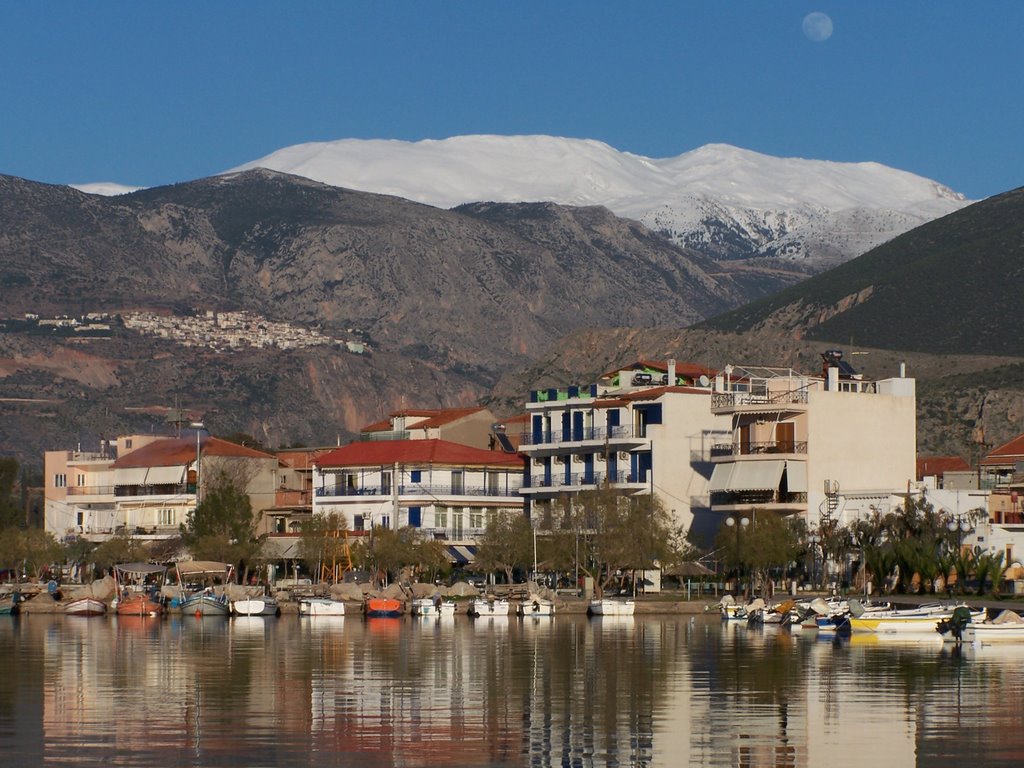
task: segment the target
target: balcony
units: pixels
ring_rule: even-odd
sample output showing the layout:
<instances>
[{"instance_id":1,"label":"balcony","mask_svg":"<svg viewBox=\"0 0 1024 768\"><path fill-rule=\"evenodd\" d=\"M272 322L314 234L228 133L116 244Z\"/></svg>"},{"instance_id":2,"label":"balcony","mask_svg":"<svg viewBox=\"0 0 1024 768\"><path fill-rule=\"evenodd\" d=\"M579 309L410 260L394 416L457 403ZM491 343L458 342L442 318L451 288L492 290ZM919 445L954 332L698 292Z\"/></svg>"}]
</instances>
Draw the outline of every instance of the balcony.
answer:
<instances>
[{"instance_id":1,"label":"balcony","mask_svg":"<svg viewBox=\"0 0 1024 768\"><path fill-rule=\"evenodd\" d=\"M459 496L482 497L518 497L520 486L516 485L502 488L488 487L469 487L447 484L427 484L416 483L398 485L398 496L403 497L413 496L442 497ZM392 493L391 489L371 488L354 488L343 486L327 486L314 489L317 498L379 496L389 497Z\"/></svg>"},{"instance_id":2,"label":"balcony","mask_svg":"<svg viewBox=\"0 0 1024 768\"><path fill-rule=\"evenodd\" d=\"M625 485L632 484L641 485L646 482L627 470L613 473L602 472L584 473L572 473L567 480L563 472L553 473L549 476L545 475L536 475L531 477L531 486L521 488L521 493L542 493L549 492L553 489L560 489L573 488L579 490L594 488L605 485L606 481L609 485Z\"/></svg>"},{"instance_id":3,"label":"balcony","mask_svg":"<svg viewBox=\"0 0 1024 768\"><path fill-rule=\"evenodd\" d=\"M116 486L113 493L117 498L132 497L167 496L194 495L195 491L194 485L183 483L179 484L143 485Z\"/></svg>"},{"instance_id":4,"label":"balcony","mask_svg":"<svg viewBox=\"0 0 1024 768\"><path fill-rule=\"evenodd\" d=\"M599 446L592 446L596 449L607 443L613 443L620 444L625 443L642 442L645 438L641 435L631 426L616 426L614 427L593 427L569 431L557 430L536 434L532 432L523 432L520 436L520 448L526 450L547 447L553 448L562 447L568 444L599 443Z\"/></svg>"},{"instance_id":5,"label":"balcony","mask_svg":"<svg viewBox=\"0 0 1024 768\"><path fill-rule=\"evenodd\" d=\"M780 454L799 455L806 455L808 449L806 441L788 441L775 441L753 442L744 444L732 443L716 443L711 446L711 459L715 459L746 455L776 455Z\"/></svg>"},{"instance_id":6,"label":"balcony","mask_svg":"<svg viewBox=\"0 0 1024 768\"><path fill-rule=\"evenodd\" d=\"M68 496L113 496L115 491L114 486L67 486L66 491Z\"/></svg>"},{"instance_id":7,"label":"balcony","mask_svg":"<svg viewBox=\"0 0 1024 768\"><path fill-rule=\"evenodd\" d=\"M737 410L757 410L772 409L785 410L786 406L797 405L806 405L808 401L808 394L806 388L777 392L754 392L744 391L716 392L712 394L711 408L713 413Z\"/></svg>"},{"instance_id":8,"label":"balcony","mask_svg":"<svg viewBox=\"0 0 1024 768\"><path fill-rule=\"evenodd\" d=\"M722 512L737 511L753 508L786 512L805 509L807 504L807 492L801 492L781 493L777 491L768 491L752 490L747 491L713 492L710 499L713 510Z\"/></svg>"}]
</instances>

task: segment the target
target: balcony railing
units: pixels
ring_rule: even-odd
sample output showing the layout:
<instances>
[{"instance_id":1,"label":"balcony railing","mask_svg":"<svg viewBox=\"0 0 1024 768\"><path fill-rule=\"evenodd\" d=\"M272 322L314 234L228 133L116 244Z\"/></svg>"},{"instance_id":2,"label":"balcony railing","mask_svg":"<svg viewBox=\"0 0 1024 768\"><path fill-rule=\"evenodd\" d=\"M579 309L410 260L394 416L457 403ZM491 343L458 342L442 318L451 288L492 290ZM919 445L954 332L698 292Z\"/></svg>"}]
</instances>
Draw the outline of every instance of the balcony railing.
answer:
<instances>
[{"instance_id":1,"label":"balcony railing","mask_svg":"<svg viewBox=\"0 0 1024 768\"><path fill-rule=\"evenodd\" d=\"M614 427L593 427L567 431L557 430L536 434L532 432L522 432L520 442L520 446L537 445L549 445L570 442L600 441L632 438L637 436L631 426L616 426Z\"/></svg>"},{"instance_id":2,"label":"balcony railing","mask_svg":"<svg viewBox=\"0 0 1024 768\"><path fill-rule=\"evenodd\" d=\"M498 488L492 487L472 487L447 484L416 484L402 484L398 486L398 496L429 496L433 497L452 496L501 497L518 496L520 485L511 485ZM390 496L393 491L389 488L353 488L345 486L326 486L315 489L315 494L318 498L331 497Z\"/></svg>"},{"instance_id":3,"label":"balcony railing","mask_svg":"<svg viewBox=\"0 0 1024 768\"><path fill-rule=\"evenodd\" d=\"M711 494L711 507L720 506L745 505L792 504L807 504L807 492L782 493L775 491L741 491L739 492L715 492Z\"/></svg>"},{"instance_id":4,"label":"balcony railing","mask_svg":"<svg viewBox=\"0 0 1024 768\"><path fill-rule=\"evenodd\" d=\"M68 496L89 495L114 495L114 486L68 486L66 490Z\"/></svg>"},{"instance_id":5,"label":"balcony railing","mask_svg":"<svg viewBox=\"0 0 1024 768\"><path fill-rule=\"evenodd\" d=\"M181 484L141 485L134 485L116 486L113 493L116 497L139 496L159 496L190 495L195 493L195 486L183 483Z\"/></svg>"},{"instance_id":6,"label":"balcony railing","mask_svg":"<svg viewBox=\"0 0 1024 768\"><path fill-rule=\"evenodd\" d=\"M746 444L724 443L714 444L711 449L712 458L725 456L771 454L807 454L807 441L765 441L763 442L751 442Z\"/></svg>"},{"instance_id":7,"label":"balcony railing","mask_svg":"<svg viewBox=\"0 0 1024 768\"><path fill-rule=\"evenodd\" d=\"M804 404L808 402L807 389L794 390L775 393L755 393L742 391L724 392L717 392L712 394L712 409L732 408L750 405L771 405Z\"/></svg>"},{"instance_id":8,"label":"balcony railing","mask_svg":"<svg viewBox=\"0 0 1024 768\"><path fill-rule=\"evenodd\" d=\"M583 473L572 473L567 480L564 473L552 473L550 477L545 475L536 475L531 477L531 488L573 487L602 485L606 482L613 484L636 483L643 482L639 477L629 472L624 471L615 473L595 472L591 474Z\"/></svg>"}]
</instances>

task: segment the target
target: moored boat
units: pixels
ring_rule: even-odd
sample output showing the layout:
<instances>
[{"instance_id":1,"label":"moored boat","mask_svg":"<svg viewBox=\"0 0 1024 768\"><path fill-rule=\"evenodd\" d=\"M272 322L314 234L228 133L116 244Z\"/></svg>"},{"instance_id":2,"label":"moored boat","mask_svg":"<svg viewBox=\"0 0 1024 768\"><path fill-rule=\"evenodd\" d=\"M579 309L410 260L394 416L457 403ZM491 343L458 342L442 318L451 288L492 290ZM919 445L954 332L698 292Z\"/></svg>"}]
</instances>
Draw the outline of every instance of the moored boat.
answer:
<instances>
[{"instance_id":1,"label":"moored boat","mask_svg":"<svg viewBox=\"0 0 1024 768\"><path fill-rule=\"evenodd\" d=\"M455 601L444 601L437 596L433 598L426 597L413 599L411 602L411 613L416 616L427 618L438 618L450 616L454 616L456 608Z\"/></svg>"},{"instance_id":2,"label":"moored boat","mask_svg":"<svg viewBox=\"0 0 1024 768\"><path fill-rule=\"evenodd\" d=\"M215 590L213 584L219 584L222 590L229 578L233 567L228 564L211 561L188 561L175 564L181 594L177 602L183 614L192 615L197 617L216 616L227 617L230 611L230 604L226 595Z\"/></svg>"},{"instance_id":3,"label":"moored boat","mask_svg":"<svg viewBox=\"0 0 1024 768\"><path fill-rule=\"evenodd\" d=\"M633 616L635 609L635 601L631 599L595 599L590 601L588 608L588 614L596 616Z\"/></svg>"},{"instance_id":4,"label":"moored boat","mask_svg":"<svg viewBox=\"0 0 1024 768\"><path fill-rule=\"evenodd\" d=\"M345 602L331 598L319 597L308 597L300 599L298 606L298 612L300 616L344 616L345 612Z\"/></svg>"},{"instance_id":5,"label":"moored boat","mask_svg":"<svg viewBox=\"0 0 1024 768\"><path fill-rule=\"evenodd\" d=\"M394 598L378 597L371 597L366 600L364 609L366 617L375 618L391 618L400 617L403 612L403 606L402 602Z\"/></svg>"},{"instance_id":6,"label":"moored boat","mask_svg":"<svg viewBox=\"0 0 1024 768\"><path fill-rule=\"evenodd\" d=\"M859 601L850 599L849 623L851 632L858 633L868 632L890 634L894 633L921 634L929 635L935 631L938 622L951 619L955 609L962 606L934 604L926 604L916 608L867 611Z\"/></svg>"},{"instance_id":7,"label":"moored boat","mask_svg":"<svg viewBox=\"0 0 1024 768\"><path fill-rule=\"evenodd\" d=\"M104 601L90 597L83 597L71 601L66 604L64 608L64 614L78 616L98 616L105 615L107 611L107 605Z\"/></svg>"},{"instance_id":8,"label":"moored boat","mask_svg":"<svg viewBox=\"0 0 1024 768\"><path fill-rule=\"evenodd\" d=\"M0 615L17 615L19 612L19 604L22 598L20 592L16 591L0 600Z\"/></svg>"},{"instance_id":9,"label":"moored boat","mask_svg":"<svg viewBox=\"0 0 1024 768\"><path fill-rule=\"evenodd\" d=\"M992 620L980 620L964 607L958 607L948 621L939 622L936 628L944 642L968 644L1013 643L1024 643L1024 618L1012 610L1003 610Z\"/></svg>"},{"instance_id":10,"label":"moored boat","mask_svg":"<svg viewBox=\"0 0 1024 768\"><path fill-rule=\"evenodd\" d=\"M275 616L280 614L280 608L276 599L268 596L259 596L235 600L231 602L231 612L238 616Z\"/></svg>"},{"instance_id":11,"label":"moored boat","mask_svg":"<svg viewBox=\"0 0 1024 768\"><path fill-rule=\"evenodd\" d=\"M498 617L502 616L507 617L510 612L511 606L508 600L490 597L491 598L478 598L473 600L467 612L470 615L476 617Z\"/></svg>"},{"instance_id":12,"label":"moored boat","mask_svg":"<svg viewBox=\"0 0 1024 768\"><path fill-rule=\"evenodd\" d=\"M148 563L136 562L116 565L114 572L117 596L112 605L118 616L158 616L163 614L164 610L163 600L160 594L160 588L163 584L167 570L165 566Z\"/></svg>"},{"instance_id":13,"label":"moored boat","mask_svg":"<svg viewBox=\"0 0 1024 768\"><path fill-rule=\"evenodd\" d=\"M553 601L540 595L532 594L520 602L517 606L517 614L525 617L530 616L538 617L553 616L555 612L555 606Z\"/></svg>"}]
</instances>

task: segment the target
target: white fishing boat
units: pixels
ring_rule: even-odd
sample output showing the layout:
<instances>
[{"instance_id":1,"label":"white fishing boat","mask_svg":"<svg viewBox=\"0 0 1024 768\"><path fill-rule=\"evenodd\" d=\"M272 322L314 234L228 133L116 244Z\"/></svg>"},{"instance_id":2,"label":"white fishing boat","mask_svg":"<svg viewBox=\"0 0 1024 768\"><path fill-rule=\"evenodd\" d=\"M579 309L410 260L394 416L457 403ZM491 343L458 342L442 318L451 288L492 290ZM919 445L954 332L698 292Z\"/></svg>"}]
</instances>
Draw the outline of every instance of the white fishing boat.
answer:
<instances>
[{"instance_id":1,"label":"white fishing boat","mask_svg":"<svg viewBox=\"0 0 1024 768\"><path fill-rule=\"evenodd\" d=\"M555 606L553 600L534 594L530 594L516 606L518 615L526 617L530 616L539 617L549 617L554 615L555 611Z\"/></svg>"},{"instance_id":2,"label":"white fishing boat","mask_svg":"<svg viewBox=\"0 0 1024 768\"><path fill-rule=\"evenodd\" d=\"M477 617L493 617L502 616L506 617L509 615L511 606L508 600L495 598L478 598L473 600L467 612L469 615Z\"/></svg>"},{"instance_id":3,"label":"white fishing boat","mask_svg":"<svg viewBox=\"0 0 1024 768\"><path fill-rule=\"evenodd\" d=\"M259 596L235 600L231 602L231 612L238 616L275 616L280 614L280 608L276 599L268 596Z\"/></svg>"},{"instance_id":4,"label":"white fishing boat","mask_svg":"<svg viewBox=\"0 0 1024 768\"><path fill-rule=\"evenodd\" d=\"M456 605L454 601L444 601L437 596L433 598L427 597L413 599L411 603L411 614L423 618L440 618L454 616L456 609Z\"/></svg>"},{"instance_id":5,"label":"white fishing boat","mask_svg":"<svg viewBox=\"0 0 1024 768\"><path fill-rule=\"evenodd\" d=\"M322 616L344 616L345 612L345 604L343 601L324 597L307 597L299 600L298 607L298 612L300 616L307 616L311 617Z\"/></svg>"},{"instance_id":6,"label":"white fishing boat","mask_svg":"<svg viewBox=\"0 0 1024 768\"><path fill-rule=\"evenodd\" d=\"M851 633L880 633L887 634L898 633L934 635L938 622L950 619L958 605L926 604L916 608L869 611L858 601L851 598L849 622Z\"/></svg>"},{"instance_id":7,"label":"white fishing boat","mask_svg":"<svg viewBox=\"0 0 1024 768\"><path fill-rule=\"evenodd\" d=\"M605 599L597 599L591 600L588 606L588 614L594 616L633 616L635 609L635 601L631 599L621 599L607 598Z\"/></svg>"},{"instance_id":8,"label":"white fishing boat","mask_svg":"<svg viewBox=\"0 0 1024 768\"><path fill-rule=\"evenodd\" d=\"M1024 643L1024 618L1012 610L1003 610L992 620L979 620L965 608L957 608L949 620L938 624L936 628L945 643L979 644L1002 643Z\"/></svg>"},{"instance_id":9,"label":"white fishing boat","mask_svg":"<svg viewBox=\"0 0 1024 768\"><path fill-rule=\"evenodd\" d=\"M103 601L90 597L84 597L70 601L65 605L64 610L65 614L76 616L98 616L106 614L107 610L107 604Z\"/></svg>"}]
</instances>

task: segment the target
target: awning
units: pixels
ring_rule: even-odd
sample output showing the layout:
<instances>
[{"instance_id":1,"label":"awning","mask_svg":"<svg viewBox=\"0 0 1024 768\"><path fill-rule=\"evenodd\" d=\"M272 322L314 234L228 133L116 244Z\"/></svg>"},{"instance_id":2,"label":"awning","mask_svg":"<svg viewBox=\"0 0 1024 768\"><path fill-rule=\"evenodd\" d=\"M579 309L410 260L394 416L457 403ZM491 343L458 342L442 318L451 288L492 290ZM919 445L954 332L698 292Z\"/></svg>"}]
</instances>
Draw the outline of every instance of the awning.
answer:
<instances>
[{"instance_id":1,"label":"awning","mask_svg":"<svg viewBox=\"0 0 1024 768\"><path fill-rule=\"evenodd\" d=\"M301 537L295 536L288 537L280 536L269 536L265 543L264 555L269 559L300 559L301 541Z\"/></svg>"},{"instance_id":2,"label":"awning","mask_svg":"<svg viewBox=\"0 0 1024 768\"><path fill-rule=\"evenodd\" d=\"M185 472L185 465L179 465L177 466L151 467L148 470L145 483L149 485L165 485L172 484L176 485L182 482Z\"/></svg>"},{"instance_id":3,"label":"awning","mask_svg":"<svg viewBox=\"0 0 1024 768\"><path fill-rule=\"evenodd\" d=\"M121 468L115 469L114 476L114 485L119 486L136 486L145 485L148 468L144 467L138 467L134 468Z\"/></svg>"},{"instance_id":4,"label":"awning","mask_svg":"<svg viewBox=\"0 0 1024 768\"><path fill-rule=\"evenodd\" d=\"M451 562L456 565L466 565L475 561L477 547L468 545L448 545L446 548L446 555Z\"/></svg>"},{"instance_id":5,"label":"awning","mask_svg":"<svg viewBox=\"0 0 1024 768\"><path fill-rule=\"evenodd\" d=\"M166 566L151 563L133 562L134 563L119 564L115 566L118 571L125 573L137 575L148 575L152 574L163 573L167 570Z\"/></svg>"},{"instance_id":6,"label":"awning","mask_svg":"<svg viewBox=\"0 0 1024 768\"><path fill-rule=\"evenodd\" d=\"M728 490L740 491L767 490L773 491L778 489L785 466L785 460L773 460L769 461L747 461L734 463L735 468L730 479Z\"/></svg>"},{"instance_id":7,"label":"awning","mask_svg":"<svg viewBox=\"0 0 1024 768\"><path fill-rule=\"evenodd\" d=\"M715 465L709 483L709 492L720 492L727 491L731 488L729 484L736 463L724 463Z\"/></svg>"},{"instance_id":8,"label":"awning","mask_svg":"<svg viewBox=\"0 0 1024 768\"><path fill-rule=\"evenodd\" d=\"M794 493L800 492L803 493L807 492L807 483L806 462L792 461L787 460L786 464L787 480L787 487L789 492Z\"/></svg>"}]
</instances>

